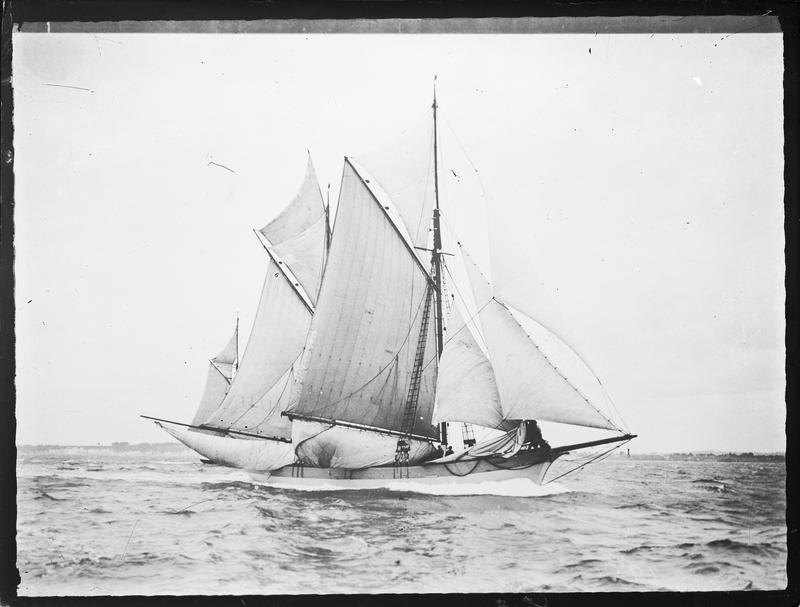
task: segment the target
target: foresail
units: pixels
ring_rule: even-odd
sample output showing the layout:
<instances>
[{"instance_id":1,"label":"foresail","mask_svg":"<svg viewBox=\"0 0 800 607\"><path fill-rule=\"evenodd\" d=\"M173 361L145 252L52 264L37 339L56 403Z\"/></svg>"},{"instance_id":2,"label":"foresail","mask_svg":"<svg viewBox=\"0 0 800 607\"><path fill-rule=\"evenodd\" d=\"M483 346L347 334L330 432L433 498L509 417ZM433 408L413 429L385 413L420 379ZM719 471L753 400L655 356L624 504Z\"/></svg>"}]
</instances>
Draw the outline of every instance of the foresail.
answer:
<instances>
[{"instance_id":1,"label":"foresail","mask_svg":"<svg viewBox=\"0 0 800 607\"><path fill-rule=\"evenodd\" d=\"M259 230L261 234L275 250L301 284L311 302L315 303L326 255L326 217L325 206L310 156L302 186L293 200L275 219Z\"/></svg>"},{"instance_id":2,"label":"foresail","mask_svg":"<svg viewBox=\"0 0 800 607\"><path fill-rule=\"evenodd\" d=\"M292 366L302 349L311 318L311 314L282 274L274 261L270 259L252 330L235 378L227 395L221 406L208 417L205 424L213 427L253 432L253 428L245 427L241 423L244 413L255 407L264 396ZM286 420L277 412L265 418L254 433L281 438L290 438L290 429Z\"/></svg>"},{"instance_id":3,"label":"foresail","mask_svg":"<svg viewBox=\"0 0 800 607\"><path fill-rule=\"evenodd\" d=\"M208 367L206 383L199 407L191 423L193 425L201 425L205 420L222 402L225 397L229 387L229 381L215 365L211 360Z\"/></svg>"},{"instance_id":4,"label":"foresail","mask_svg":"<svg viewBox=\"0 0 800 607\"><path fill-rule=\"evenodd\" d=\"M456 421L470 423L489 428L509 429L515 425L506 421L503 417L497 385L491 364L474 337L472 328L464 320L457 306L454 306L446 332L446 340L439 365L434 423L446 421Z\"/></svg>"},{"instance_id":5,"label":"foresail","mask_svg":"<svg viewBox=\"0 0 800 607\"><path fill-rule=\"evenodd\" d=\"M598 428L618 430L617 426L596 409L584 396L551 362L512 314L509 308L492 297L486 280L473 264L466 263L489 352L489 356L496 380L501 401L503 418L507 420L535 419Z\"/></svg>"},{"instance_id":6,"label":"foresail","mask_svg":"<svg viewBox=\"0 0 800 607\"><path fill-rule=\"evenodd\" d=\"M343 174L336 222L323 283L300 367L297 393L287 411L294 414L349 422L403 432L403 415L423 317L429 277L366 184L346 159ZM436 438L439 431L431 423L433 401L435 364L427 364L417 406L414 434ZM426 352L433 340L429 338L424 359L430 363L435 354Z\"/></svg>"}]
</instances>

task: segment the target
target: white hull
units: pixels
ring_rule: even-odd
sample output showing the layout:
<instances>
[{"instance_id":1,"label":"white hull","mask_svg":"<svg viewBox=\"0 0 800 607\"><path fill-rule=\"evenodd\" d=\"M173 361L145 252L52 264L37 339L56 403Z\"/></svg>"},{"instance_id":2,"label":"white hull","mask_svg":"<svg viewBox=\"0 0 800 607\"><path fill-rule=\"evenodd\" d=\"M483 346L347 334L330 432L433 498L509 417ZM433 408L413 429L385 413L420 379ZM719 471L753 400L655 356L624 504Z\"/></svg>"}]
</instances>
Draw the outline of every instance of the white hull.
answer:
<instances>
[{"instance_id":1,"label":"white hull","mask_svg":"<svg viewBox=\"0 0 800 607\"><path fill-rule=\"evenodd\" d=\"M478 483L526 479L540 486L550 466L557 457L533 452L522 452L510 458L483 458L463 461L412 466L385 466L361 469L323 468L313 468L295 464L271 471L250 472L251 477L257 482L272 486L288 488L326 490L331 489L372 489L385 488L401 490L405 488L412 489L428 487L451 488L456 492L459 486L474 485Z\"/></svg>"},{"instance_id":2,"label":"white hull","mask_svg":"<svg viewBox=\"0 0 800 607\"><path fill-rule=\"evenodd\" d=\"M165 422L155 422L164 430L179 441L205 458L219 464L251 471L267 471L277 469L288 465L296 460L292 443L256 438L238 437L216 434L212 432L189 428Z\"/></svg>"}]
</instances>

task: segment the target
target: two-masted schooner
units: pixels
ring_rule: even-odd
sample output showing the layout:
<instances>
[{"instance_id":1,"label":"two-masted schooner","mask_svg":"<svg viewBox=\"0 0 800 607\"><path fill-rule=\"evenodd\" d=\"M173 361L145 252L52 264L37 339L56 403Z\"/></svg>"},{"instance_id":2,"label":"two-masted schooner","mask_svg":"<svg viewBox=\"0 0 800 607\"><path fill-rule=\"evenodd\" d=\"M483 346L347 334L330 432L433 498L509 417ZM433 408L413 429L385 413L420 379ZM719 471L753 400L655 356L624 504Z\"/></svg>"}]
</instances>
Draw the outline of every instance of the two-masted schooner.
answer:
<instances>
[{"instance_id":1,"label":"two-masted schooner","mask_svg":"<svg viewBox=\"0 0 800 607\"><path fill-rule=\"evenodd\" d=\"M490 279L466 251L466 244L444 228L440 197L438 110L435 91L430 135L415 142L418 151L395 148L391 157L345 158L333 228L310 158L303 186L280 216L255 233L268 254L267 272L251 334L236 373L220 372L220 365L236 366L230 346L210 362L208 385L191 425L151 418L173 436L211 461L247 470L263 482L301 485L325 482L356 488L378 487L397 480L432 484L527 478L541 484L551 464L565 453L602 445L619 445L634 438L585 395L566 370L563 360L583 361L559 336L528 289L507 288L507 271L492 257ZM609 430L613 436L576 444L552 447L542 438L535 420ZM485 440L468 439L454 454L449 446L458 442L447 432L458 426L493 430Z\"/></svg>"}]
</instances>

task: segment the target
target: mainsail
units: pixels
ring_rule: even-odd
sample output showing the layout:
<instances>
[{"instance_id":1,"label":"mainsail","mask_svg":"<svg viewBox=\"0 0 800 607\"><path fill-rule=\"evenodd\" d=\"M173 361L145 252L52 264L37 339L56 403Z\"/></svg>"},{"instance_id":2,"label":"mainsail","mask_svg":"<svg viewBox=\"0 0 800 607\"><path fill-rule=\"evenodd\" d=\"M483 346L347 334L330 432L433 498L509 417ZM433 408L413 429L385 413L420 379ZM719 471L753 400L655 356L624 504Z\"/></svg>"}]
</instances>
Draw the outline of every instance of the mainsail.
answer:
<instances>
[{"instance_id":1,"label":"mainsail","mask_svg":"<svg viewBox=\"0 0 800 607\"><path fill-rule=\"evenodd\" d=\"M318 303L303 355L296 397L287 411L291 417L319 423L343 422L396 433L410 433L419 437L438 439L438 429L431 423L436 371L435 332L425 327L426 307L431 281L429 274L407 240L368 185L369 178L359 174L350 161L345 159L336 223ZM412 370L420 348L424 356L413 424L410 429L404 419Z\"/></svg>"},{"instance_id":2,"label":"mainsail","mask_svg":"<svg viewBox=\"0 0 800 607\"><path fill-rule=\"evenodd\" d=\"M192 425L199 425L220 405L227 393L232 380L238 359L238 320L235 332L223 350L216 356L209 361L205 388L197 411L192 421Z\"/></svg>"}]
</instances>

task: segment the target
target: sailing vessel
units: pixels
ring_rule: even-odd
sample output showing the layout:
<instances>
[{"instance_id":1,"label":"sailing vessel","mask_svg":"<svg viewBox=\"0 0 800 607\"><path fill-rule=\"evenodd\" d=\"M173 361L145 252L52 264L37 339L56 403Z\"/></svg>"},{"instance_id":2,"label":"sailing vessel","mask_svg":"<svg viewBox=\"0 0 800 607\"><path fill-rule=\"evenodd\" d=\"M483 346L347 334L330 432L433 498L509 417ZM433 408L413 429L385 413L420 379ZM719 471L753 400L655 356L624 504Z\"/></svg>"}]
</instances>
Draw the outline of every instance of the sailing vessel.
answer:
<instances>
[{"instance_id":1,"label":"sailing vessel","mask_svg":"<svg viewBox=\"0 0 800 607\"><path fill-rule=\"evenodd\" d=\"M330 237L328 209L323 199L311 159L309 154L305 177L298 192L290 203L277 217L255 233L267 255L266 274L252 329L242 359L228 385L223 387L209 368L209 384L192 422L187 424L146 416L175 438L209 461L239 468L265 470L283 466L295 460L291 439L291 424L281 413L293 382L296 362L302 350L315 304ZM215 372L221 363L212 361Z\"/></svg>"},{"instance_id":2,"label":"sailing vessel","mask_svg":"<svg viewBox=\"0 0 800 607\"><path fill-rule=\"evenodd\" d=\"M263 483L298 485L329 484L366 489L397 481L436 484L526 478L541 484L551 464L566 453L603 445L617 446L634 438L583 392L568 369L577 361L597 379L580 354L569 346L527 271L512 270L519 262L503 248L504 237L492 241L490 278L467 251L466 245L441 223L448 218L440 206L438 107L434 90L431 133L422 135L411 147L392 146L389 153L345 158L334 226L320 223L313 239L320 262L304 281L289 273L275 245L265 245L271 257L267 282L282 286L285 297L265 291L253 331L250 342L282 345L280 354L248 343L240 370L222 404L199 427L171 434L202 454L198 438L187 435L214 432L213 441L246 442L270 453L270 457L218 457L229 465L245 468ZM542 438L535 420L611 431L610 437L551 448ZM490 436L480 442L470 437L456 454L444 449L457 443L450 431L459 424L465 429L484 428ZM260 232L272 242L294 242L300 222L282 222L295 227L293 239ZM318 204L316 218L304 214L307 226L329 216L325 204ZM281 330L268 340L257 341L265 325ZM269 280L276 267L288 280Z\"/></svg>"}]
</instances>

